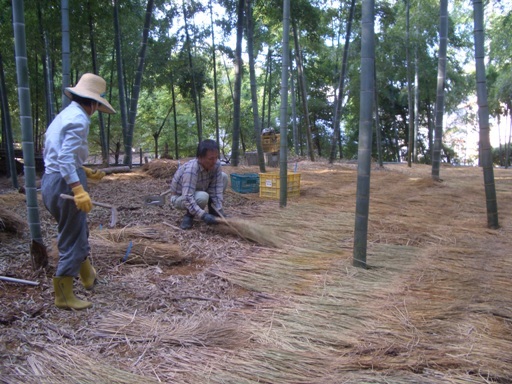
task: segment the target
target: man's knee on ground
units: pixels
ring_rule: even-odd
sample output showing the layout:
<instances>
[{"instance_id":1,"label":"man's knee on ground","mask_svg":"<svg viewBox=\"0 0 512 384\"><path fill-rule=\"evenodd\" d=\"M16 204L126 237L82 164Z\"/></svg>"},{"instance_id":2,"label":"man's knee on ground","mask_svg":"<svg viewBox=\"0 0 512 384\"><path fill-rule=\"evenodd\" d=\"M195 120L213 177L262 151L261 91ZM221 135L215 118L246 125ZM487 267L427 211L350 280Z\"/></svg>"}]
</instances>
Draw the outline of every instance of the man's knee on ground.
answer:
<instances>
[{"instance_id":1,"label":"man's knee on ground","mask_svg":"<svg viewBox=\"0 0 512 384\"><path fill-rule=\"evenodd\" d=\"M204 210L207 204L209 199L209 195L208 193L203 191L198 191L200 192L196 192L195 197L196 202L199 206L200 208Z\"/></svg>"}]
</instances>

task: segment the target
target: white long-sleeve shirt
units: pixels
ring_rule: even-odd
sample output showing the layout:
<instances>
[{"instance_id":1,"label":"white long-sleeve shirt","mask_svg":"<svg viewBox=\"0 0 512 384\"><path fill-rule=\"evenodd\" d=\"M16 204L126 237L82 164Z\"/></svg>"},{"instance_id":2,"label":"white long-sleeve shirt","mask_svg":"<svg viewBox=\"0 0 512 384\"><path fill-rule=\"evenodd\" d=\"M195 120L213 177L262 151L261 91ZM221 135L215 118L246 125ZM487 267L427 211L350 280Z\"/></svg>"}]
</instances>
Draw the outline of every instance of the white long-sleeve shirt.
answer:
<instances>
[{"instance_id":1,"label":"white long-sleeve shirt","mask_svg":"<svg viewBox=\"0 0 512 384\"><path fill-rule=\"evenodd\" d=\"M45 173L49 174L59 172L68 185L80 181L76 170L83 165L88 156L88 138L90 122L90 118L83 108L77 103L72 101L66 108L57 115L48 128L45 134L44 159L45 167Z\"/></svg>"}]
</instances>

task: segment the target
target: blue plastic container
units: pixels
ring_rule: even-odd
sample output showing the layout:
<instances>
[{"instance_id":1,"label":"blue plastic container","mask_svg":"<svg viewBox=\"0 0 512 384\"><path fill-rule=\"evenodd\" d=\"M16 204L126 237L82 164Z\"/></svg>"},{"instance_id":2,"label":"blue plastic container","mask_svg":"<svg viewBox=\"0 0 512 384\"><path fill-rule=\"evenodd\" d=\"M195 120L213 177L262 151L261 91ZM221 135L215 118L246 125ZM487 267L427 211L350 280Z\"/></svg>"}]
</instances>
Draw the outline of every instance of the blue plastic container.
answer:
<instances>
[{"instance_id":1,"label":"blue plastic container","mask_svg":"<svg viewBox=\"0 0 512 384\"><path fill-rule=\"evenodd\" d=\"M245 193L259 193L259 175L255 173L239 174L234 173L230 175L231 179L231 187L235 192L244 194Z\"/></svg>"}]
</instances>

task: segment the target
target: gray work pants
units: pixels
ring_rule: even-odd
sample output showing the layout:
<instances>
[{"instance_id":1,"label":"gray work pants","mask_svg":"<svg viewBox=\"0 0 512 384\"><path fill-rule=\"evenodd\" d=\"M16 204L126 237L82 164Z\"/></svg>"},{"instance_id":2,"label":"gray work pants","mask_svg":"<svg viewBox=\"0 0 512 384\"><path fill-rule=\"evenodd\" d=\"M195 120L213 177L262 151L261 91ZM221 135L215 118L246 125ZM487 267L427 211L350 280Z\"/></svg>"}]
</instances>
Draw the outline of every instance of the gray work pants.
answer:
<instances>
[{"instance_id":1,"label":"gray work pants","mask_svg":"<svg viewBox=\"0 0 512 384\"><path fill-rule=\"evenodd\" d=\"M204 191L196 191L194 195L196 202L200 208L204 210L209 200L209 194ZM181 210L186 210L184 203L184 196L173 196L171 199L171 203L174 208ZM223 184L223 192L225 192L227 188L229 178L226 173L222 172Z\"/></svg>"},{"instance_id":2,"label":"gray work pants","mask_svg":"<svg viewBox=\"0 0 512 384\"><path fill-rule=\"evenodd\" d=\"M81 263L86 259L89 254L90 250L88 239L89 234L85 212L78 210L73 200L66 200L59 197L61 193L72 195L71 189L59 173L43 174L41 186L43 201L46 208L56 220L58 225L58 248L59 258L55 276L71 276L76 277L79 272ZM81 167L77 172L81 183L85 190L87 190L87 181L85 173Z\"/></svg>"}]
</instances>

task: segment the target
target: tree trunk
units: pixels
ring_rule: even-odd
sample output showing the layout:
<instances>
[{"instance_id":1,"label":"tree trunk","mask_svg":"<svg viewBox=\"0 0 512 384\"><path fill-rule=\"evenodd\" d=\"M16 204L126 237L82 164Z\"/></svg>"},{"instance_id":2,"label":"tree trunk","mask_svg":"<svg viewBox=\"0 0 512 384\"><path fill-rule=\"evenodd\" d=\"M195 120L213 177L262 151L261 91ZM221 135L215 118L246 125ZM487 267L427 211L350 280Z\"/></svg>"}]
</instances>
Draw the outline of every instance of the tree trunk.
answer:
<instances>
[{"instance_id":1,"label":"tree trunk","mask_svg":"<svg viewBox=\"0 0 512 384\"><path fill-rule=\"evenodd\" d=\"M267 89L269 86L269 78L271 70L271 61L272 51L270 47L269 47L267 55L266 65L265 72L264 86L263 93L262 110L261 125L261 129L265 129L265 121L266 105Z\"/></svg>"},{"instance_id":2,"label":"tree trunk","mask_svg":"<svg viewBox=\"0 0 512 384\"><path fill-rule=\"evenodd\" d=\"M238 0L238 6L237 10L238 14L237 27L236 48L235 59L235 74L234 97L233 124L232 156L232 166L238 166L239 162L239 156L241 113L241 89L243 64L242 61L242 44L244 20L244 0Z\"/></svg>"},{"instance_id":3,"label":"tree trunk","mask_svg":"<svg viewBox=\"0 0 512 384\"><path fill-rule=\"evenodd\" d=\"M396 160L399 164L401 162L401 158L399 142L398 131L398 127L395 120L393 123L394 141L396 153Z\"/></svg>"},{"instance_id":4,"label":"tree trunk","mask_svg":"<svg viewBox=\"0 0 512 384\"><path fill-rule=\"evenodd\" d=\"M130 103L128 125L125 140L125 148L124 165L132 166L132 153L133 135L137 111L138 100L140 93L145 58L150 25L151 22L154 0L148 0L146 11L143 34L142 42L138 57L138 63Z\"/></svg>"},{"instance_id":5,"label":"tree trunk","mask_svg":"<svg viewBox=\"0 0 512 384\"><path fill-rule=\"evenodd\" d=\"M12 129L6 84L5 83L5 77L3 65L3 59L0 52L0 103L2 119L2 131L3 145L6 151L6 158L8 175L10 175L13 188L18 189L19 187L17 175L16 165L14 151Z\"/></svg>"},{"instance_id":6,"label":"tree trunk","mask_svg":"<svg viewBox=\"0 0 512 384\"><path fill-rule=\"evenodd\" d=\"M117 166L119 163L120 152L121 144L118 140L116 143L116 148L114 154L114 164Z\"/></svg>"},{"instance_id":7,"label":"tree trunk","mask_svg":"<svg viewBox=\"0 0 512 384\"><path fill-rule=\"evenodd\" d=\"M317 120L317 116L314 114L312 114L312 120L311 118L312 124L313 129L314 127L315 136L314 134L314 139L318 152L318 156L321 158L323 155L321 145L321 139L319 130L317 124L316 125Z\"/></svg>"},{"instance_id":8,"label":"tree trunk","mask_svg":"<svg viewBox=\"0 0 512 384\"><path fill-rule=\"evenodd\" d=\"M497 121L498 139L498 153L499 165L502 166L504 165L504 143L502 143L502 136L500 127L501 125L501 116L499 113L497 116ZM505 136L506 138L506 133ZM506 139L505 142L506 144Z\"/></svg>"},{"instance_id":9,"label":"tree trunk","mask_svg":"<svg viewBox=\"0 0 512 384\"><path fill-rule=\"evenodd\" d=\"M203 128L202 121L203 123L202 114L202 100L201 93L199 92L197 92L197 107L199 119L200 128L201 132L201 142L203 139Z\"/></svg>"},{"instance_id":10,"label":"tree trunk","mask_svg":"<svg viewBox=\"0 0 512 384\"><path fill-rule=\"evenodd\" d=\"M44 54L42 58L43 63L44 81L45 86L46 106L46 126L48 126L53 120L55 116L54 103L52 81L51 64L51 60L49 50L47 33L43 26L43 18L41 6L39 1L37 5L38 11L38 16L39 30L42 44L44 48Z\"/></svg>"},{"instance_id":11,"label":"tree trunk","mask_svg":"<svg viewBox=\"0 0 512 384\"><path fill-rule=\"evenodd\" d=\"M39 132L40 108L36 108L34 113L34 117L35 123L33 128L35 131L35 144L34 142L36 153L40 147L41 148L39 137ZM35 98L34 105L40 106L40 96L39 85L40 81L39 76L39 71L36 69L33 77L35 85L33 86L35 89ZM39 68L39 57L37 53L34 56L35 68Z\"/></svg>"},{"instance_id":12,"label":"tree trunk","mask_svg":"<svg viewBox=\"0 0 512 384\"><path fill-rule=\"evenodd\" d=\"M444 99L444 93L446 70L447 37L448 25L448 0L441 0L440 7L440 36L438 60L438 73L437 82L435 126L434 139L434 146L432 164L432 179L439 181L440 179L440 168L443 132Z\"/></svg>"},{"instance_id":13,"label":"tree trunk","mask_svg":"<svg viewBox=\"0 0 512 384\"><path fill-rule=\"evenodd\" d=\"M61 9L62 31L62 109L66 108L70 104L70 99L65 96L64 92L65 88L70 86L70 36L69 13L69 0L61 0Z\"/></svg>"},{"instance_id":14,"label":"tree trunk","mask_svg":"<svg viewBox=\"0 0 512 384\"><path fill-rule=\"evenodd\" d=\"M158 130L153 133L153 136L155 144L155 158L158 158L158 141L162 131L168 118L170 114L173 109L173 106L170 107L168 111Z\"/></svg>"},{"instance_id":15,"label":"tree trunk","mask_svg":"<svg viewBox=\"0 0 512 384\"><path fill-rule=\"evenodd\" d=\"M268 93L267 97L268 99L267 106L266 121L267 119L266 126L270 130L272 125L271 122L272 101L273 91L272 93L273 88L273 83L272 79L273 67L272 63L273 65L272 57L270 57L269 65L268 70L268 78L267 89Z\"/></svg>"},{"instance_id":16,"label":"tree trunk","mask_svg":"<svg viewBox=\"0 0 512 384\"><path fill-rule=\"evenodd\" d=\"M428 130L429 156L429 160L428 164L432 164L433 156L433 150L434 146L433 141L433 134L432 119L433 121L432 114L432 106L429 101L427 104L427 120Z\"/></svg>"},{"instance_id":17,"label":"tree trunk","mask_svg":"<svg viewBox=\"0 0 512 384\"><path fill-rule=\"evenodd\" d=\"M289 49L290 11L290 0L283 0L283 26L282 49L282 65L281 86L280 97L281 95L280 118L280 133L281 137L280 146L280 207L282 208L286 206L287 202L287 179L288 175L287 166L287 137L288 115L288 71L290 58Z\"/></svg>"},{"instance_id":18,"label":"tree trunk","mask_svg":"<svg viewBox=\"0 0 512 384\"><path fill-rule=\"evenodd\" d=\"M492 158L492 149L490 144L489 127L489 111L487 99L486 74L484 61L485 55L484 40L483 7L482 0L473 0L474 16L474 39L475 51L476 73L476 82L478 107L479 132L484 180L484 185L486 198L487 218L487 224L489 228L495 229L499 228L498 217L498 210Z\"/></svg>"},{"instance_id":19,"label":"tree trunk","mask_svg":"<svg viewBox=\"0 0 512 384\"><path fill-rule=\"evenodd\" d=\"M304 112L304 119L306 126L306 139L308 147L308 154L311 161L314 161L314 151L312 141L312 137L310 120L308 107L307 100L306 81L302 64L302 60L300 50L298 38L298 34L296 25L294 21L292 21L292 27L294 36L295 52L295 57L298 74L299 85L300 89Z\"/></svg>"},{"instance_id":20,"label":"tree trunk","mask_svg":"<svg viewBox=\"0 0 512 384\"><path fill-rule=\"evenodd\" d=\"M376 65L374 59L374 102L375 124L375 132L377 148L378 160L380 167L384 166L383 165L382 144L379 114L378 94L377 85Z\"/></svg>"},{"instance_id":21,"label":"tree trunk","mask_svg":"<svg viewBox=\"0 0 512 384\"><path fill-rule=\"evenodd\" d=\"M299 118L298 125L299 135L300 156L304 156L304 140L305 142L303 130L304 120L299 114L298 116L298 120ZM302 99L300 90L300 86L301 85L297 84L298 89L297 90L296 97L298 100L297 106L298 105L302 104ZM299 78L297 73L297 83L299 83Z\"/></svg>"},{"instance_id":22,"label":"tree trunk","mask_svg":"<svg viewBox=\"0 0 512 384\"><path fill-rule=\"evenodd\" d=\"M412 165L412 158L414 150L414 132L413 115L413 101L411 77L410 52L410 0L406 0L406 61L407 73L408 113L408 149L407 156L408 166L411 167Z\"/></svg>"},{"instance_id":23,"label":"tree trunk","mask_svg":"<svg viewBox=\"0 0 512 384\"><path fill-rule=\"evenodd\" d=\"M418 142L419 116L419 78L418 53L417 46L415 46L415 63L414 67L415 71L414 90L414 126L413 149L414 147L413 155L413 159L414 163L418 163Z\"/></svg>"},{"instance_id":24,"label":"tree trunk","mask_svg":"<svg viewBox=\"0 0 512 384\"><path fill-rule=\"evenodd\" d=\"M88 19L89 35L89 39L91 50L91 59L93 67L93 73L99 75L99 69L97 63L97 54L94 33L94 22L92 12L91 4L91 0L87 0ZM102 165L107 167L108 163L108 151L107 140L103 115L100 111L98 111L99 125L99 130L100 142L102 157Z\"/></svg>"},{"instance_id":25,"label":"tree trunk","mask_svg":"<svg viewBox=\"0 0 512 384\"><path fill-rule=\"evenodd\" d=\"M187 50L187 54L189 70L192 81L192 94L195 111L198 138L198 142L202 142L202 122L199 104L199 96L197 91L197 87L195 77L195 71L193 63L192 54L192 44L189 33L187 12L184 1L182 5L183 9L184 25Z\"/></svg>"},{"instance_id":26,"label":"tree trunk","mask_svg":"<svg viewBox=\"0 0 512 384\"><path fill-rule=\"evenodd\" d=\"M253 41L254 33L254 23L252 9L252 0L247 0L246 5L247 33L247 48L249 64L251 96L253 115L253 120L254 128L253 126L254 138L257 149L258 161L260 169L260 172L265 173L265 162L261 139L261 131L258 110L257 89Z\"/></svg>"},{"instance_id":27,"label":"tree trunk","mask_svg":"<svg viewBox=\"0 0 512 384\"><path fill-rule=\"evenodd\" d=\"M127 112L126 97L124 73L122 54L121 34L119 22L119 0L114 0L114 18L115 44L117 71L117 78L119 97L119 108L121 117L121 121L123 138L127 137L128 133L128 123ZM119 142L116 142L116 155L115 164L118 165L120 148L118 148Z\"/></svg>"},{"instance_id":28,"label":"tree trunk","mask_svg":"<svg viewBox=\"0 0 512 384\"><path fill-rule=\"evenodd\" d=\"M340 124L344 91L345 77L346 77L350 38L355 9L355 0L351 0L349 17L347 21L347 28L344 49L342 63L342 69L338 86L338 94L335 101L334 110L334 116L333 123L334 127L331 143L331 150L329 159L329 163L333 163L336 156L336 149L341 137ZM341 157L341 144L340 146L340 159Z\"/></svg>"},{"instance_id":29,"label":"tree trunk","mask_svg":"<svg viewBox=\"0 0 512 384\"><path fill-rule=\"evenodd\" d=\"M220 149L219 117L218 94L217 72L216 55L216 50L214 28L213 9L212 4L212 0L209 0L210 17L212 37L212 63L213 67L214 89L214 97L215 115L216 141Z\"/></svg>"},{"instance_id":30,"label":"tree trunk","mask_svg":"<svg viewBox=\"0 0 512 384\"><path fill-rule=\"evenodd\" d=\"M30 91L28 80L28 69L26 47L24 12L23 0L18 0L13 2L12 6L13 10L13 24L15 43L16 75L17 75L18 95L20 111L20 118L22 134L22 144L24 163L25 185L28 223L32 242L30 249L33 269L37 270L41 268L45 268L48 264L48 256L42 238L37 198L34 149L31 112Z\"/></svg>"},{"instance_id":31,"label":"tree trunk","mask_svg":"<svg viewBox=\"0 0 512 384\"><path fill-rule=\"evenodd\" d=\"M290 92L292 100L291 105L292 120L293 138L293 144L295 153L298 157L299 153L299 136L297 120L296 103L296 99L294 83L293 74L293 62L290 58ZM291 59L292 53L290 49L289 55Z\"/></svg>"},{"instance_id":32,"label":"tree trunk","mask_svg":"<svg viewBox=\"0 0 512 384\"><path fill-rule=\"evenodd\" d=\"M230 76L230 74L223 56L223 61L224 67L226 74L226 78L228 83L229 91L230 89L231 99L233 103L234 101L234 94L232 82Z\"/></svg>"},{"instance_id":33,"label":"tree trunk","mask_svg":"<svg viewBox=\"0 0 512 384\"><path fill-rule=\"evenodd\" d=\"M356 200L355 228L354 233L353 266L366 268L367 264L366 260L369 210L371 161L373 114L374 86L374 65L375 56L374 33L374 0L363 0L362 4L361 71L360 110L357 181Z\"/></svg>"},{"instance_id":34,"label":"tree trunk","mask_svg":"<svg viewBox=\"0 0 512 384\"><path fill-rule=\"evenodd\" d=\"M176 102L173 77L171 75L171 88L172 102L173 116L174 126L175 146L175 159L179 159L179 155L178 134L177 116L176 107Z\"/></svg>"},{"instance_id":35,"label":"tree trunk","mask_svg":"<svg viewBox=\"0 0 512 384\"><path fill-rule=\"evenodd\" d=\"M113 47L111 56L111 60L109 84L108 88L109 90L109 95L108 99L111 104L112 102L112 94L114 78L115 58L115 47ZM110 165L110 142L111 138L110 131L112 114L107 114L106 135L107 162L103 165L107 167Z\"/></svg>"},{"instance_id":36,"label":"tree trunk","mask_svg":"<svg viewBox=\"0 0 512 384\"><path fill-rule=\"evenodd\" d=\"M510 152L511 148L512 132L512 118L510 108L511 107L507 106L506 115L508 115L509 119L509 137L506 149L506 158L505 167L507 170L510 164Z\"/></svg>"}]
</instances>

